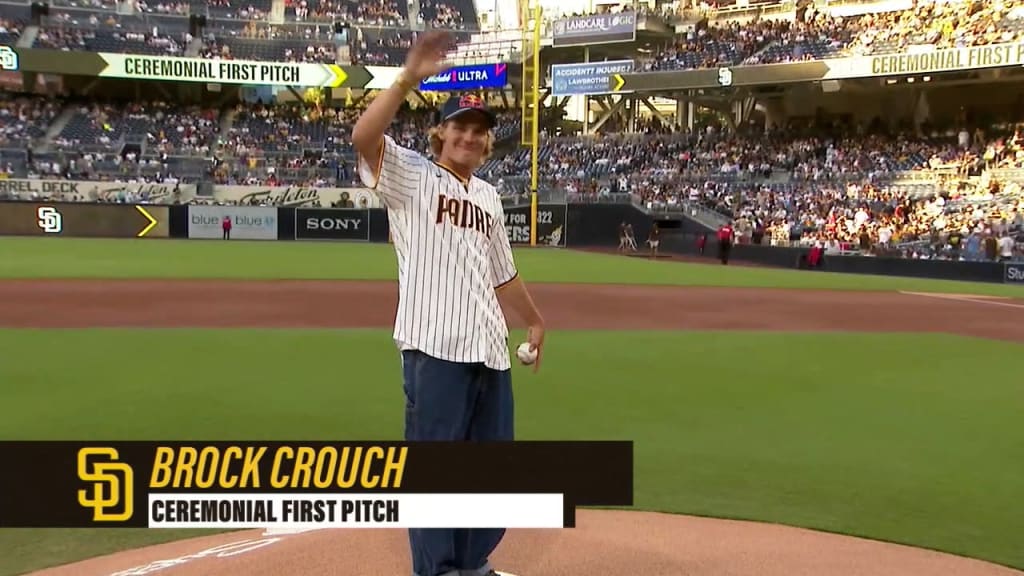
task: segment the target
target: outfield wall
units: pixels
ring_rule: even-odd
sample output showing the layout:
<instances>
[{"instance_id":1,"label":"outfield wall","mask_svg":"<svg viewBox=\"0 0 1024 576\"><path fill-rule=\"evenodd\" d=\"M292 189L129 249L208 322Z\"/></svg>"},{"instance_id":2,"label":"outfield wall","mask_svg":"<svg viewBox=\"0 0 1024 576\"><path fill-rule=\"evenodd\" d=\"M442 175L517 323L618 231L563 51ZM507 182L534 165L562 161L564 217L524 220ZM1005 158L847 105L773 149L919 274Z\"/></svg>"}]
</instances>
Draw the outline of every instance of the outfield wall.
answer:
<instances>
[{"instance_id":1,"label":"outfield wall","mask_svg":"<svg viewBox=\"0 0 1024 576\"><path fill-rule=\"evenodd\" d=\"M286 206L145 205L61 202L51 203L9 201L0 203L0 236L104 237L109 238L169 238L222 240L221 220L226 216L232 220L231 240L316 241L387 243L390 239L388 215L383 208L321 208ZM591 203L575 204L544 204L537 205L536 240L539 246L582 248L616 248L620 223L631 223L640 249L655 221L663 229L661 252L697 256L696 237L705 229L686 218L653 218L632 205ZM821 271L1008 283L1024 285L1024 263L958 262L846 256L827 256ZM781 268L802 268L807 249L738 244L733 250L732 259ZM529 245L531 240L531 206L505 206L507 232L513 245ZM711 233L705 258L713 262L718 251Z\"/></svg>"},{"instance_id":2,"label":"outfield wall","mask_svg":"<svg viewBox=\"0 0 1024 576\"><path fill-rule=\"evenodd\" d=\"M232 221L231 240L388 242L390 238L387 211L382 208L317 208L304 206L168 205L139 205L100 203L0 201L0 235L129 238L223 239L221 221L227 216ZM638 238L645 238L651 226L652 219L634 206L618 204L542 204L537 205L536 229L536 245L556 247L577 246L616 246L620 222L631 222ZM505 223L510 242L515 245L530 245L533 219L530 205L505 206Z\"/></svg>"},{"instance_id":3,"label":"outfield wall","mask_svg":"<svg viewBox=\"0 0 1024 576\"><path fill-rule=\"evenodd\" d=\"M807 273L826 272L878 275L1015 284L1024 285L1024 262L1004 263L906 259L894 258L832 255L823 257L821 266ZM756 264L780 268L806 269L805 258L809 252L809 248L780 247L746 244L733 245L729 261ZM714 234L709 234L704 255L700 254L697 245L697 234L681 234L671 236L662 241L662 249L668 252L706 259L710 263L718 261L718 246Z\"/></svg>"}]
</instances>

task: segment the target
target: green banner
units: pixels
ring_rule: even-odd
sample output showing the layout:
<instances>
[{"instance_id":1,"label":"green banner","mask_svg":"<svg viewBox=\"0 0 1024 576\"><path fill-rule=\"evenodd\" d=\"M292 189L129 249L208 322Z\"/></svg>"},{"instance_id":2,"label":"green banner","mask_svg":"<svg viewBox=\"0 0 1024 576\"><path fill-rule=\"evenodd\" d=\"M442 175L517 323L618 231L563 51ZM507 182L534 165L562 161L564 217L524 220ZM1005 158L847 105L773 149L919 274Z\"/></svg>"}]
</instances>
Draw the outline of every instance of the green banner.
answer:
<instances>
[{"instance_id":1,"label":"green banner","mask_svg":"<svg viewBox=\"0 0 1024 576\"><path fill-rule=\"evenodd\" d=\"M0 46L0 65L4 70L56 74L159 81L310 87L343 87L377 89L389 87L399 72L399 68L376 66L344 66L336 64L280 62L241 60L223 60L132 54L34 49Z\"/></svg>"},{"instance_id":2,"label":"green banner","mask_svg":"<svg viewBox=\"0 0 1024 576\"><path fill-rule=\"evenodd\" d=\"M939 73L1024 65L1024 41L1000 44L944 49L918 46L911 51L893 54L826 59L792 63L726 67L699 70L654 72L609 75L608 86L611 91L623 93L638 91L697 89L738 86L751 86L847 79Z\"/></svg>"}]
</instances>

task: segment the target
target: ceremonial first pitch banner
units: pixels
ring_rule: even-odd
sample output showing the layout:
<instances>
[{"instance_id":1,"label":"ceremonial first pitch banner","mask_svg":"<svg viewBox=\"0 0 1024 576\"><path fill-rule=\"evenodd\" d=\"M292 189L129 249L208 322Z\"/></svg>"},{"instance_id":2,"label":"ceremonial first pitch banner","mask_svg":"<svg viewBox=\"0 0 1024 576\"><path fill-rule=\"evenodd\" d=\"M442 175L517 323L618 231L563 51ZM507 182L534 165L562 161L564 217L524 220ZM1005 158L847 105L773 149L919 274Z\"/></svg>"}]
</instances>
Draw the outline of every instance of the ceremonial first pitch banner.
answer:
<instances>
[{"instance_id":1,"label":"ceremonial first pitch banner","mask_svg":"<svg viewBox=\"0 0 1024 576\"><path fill-rule=\"evenodd\" d=\"M619 92L692 89L738 86L747 86L845 79L918 75L991 68L1024 66L1024 41L1008 43L941 49L919 45L909 52L805 61L792 63L728 67L686 71L613 74L608 82L610 90Z\"/></svg>"},{"instance_id":2,"label":"ceremonial first pitch banner","mask_svg":"<svg viewBox=\"0 0 1024 576\"><path fill-rule=\"evenodd\" d=\"M127 79L182 82L310 87L345 87L372 89L383 89L391 85L401 69L394 67L368 66L344 66L336 64L214 59L98 52L71 52L59 50L6 47L14 52L13 59L21 71Z\"/></svg>"},{"instance_id":3,"label":"ceremonial first pitch banner","mask_svg":"<svg viewBox=\"0 0 1024 576\"><path fill-rule=\"evenodd\" d=\"M576 506L631 506L633 502L633 451L631 442L509 442L505 443L391 442L125 442L1 441L0 450L5 472L0 477L0 527L179 528L472 528L476 527L545 528L574 527ZM492 470L492 474L465 474L465 469Z\"/></svg>"}]
</instances>

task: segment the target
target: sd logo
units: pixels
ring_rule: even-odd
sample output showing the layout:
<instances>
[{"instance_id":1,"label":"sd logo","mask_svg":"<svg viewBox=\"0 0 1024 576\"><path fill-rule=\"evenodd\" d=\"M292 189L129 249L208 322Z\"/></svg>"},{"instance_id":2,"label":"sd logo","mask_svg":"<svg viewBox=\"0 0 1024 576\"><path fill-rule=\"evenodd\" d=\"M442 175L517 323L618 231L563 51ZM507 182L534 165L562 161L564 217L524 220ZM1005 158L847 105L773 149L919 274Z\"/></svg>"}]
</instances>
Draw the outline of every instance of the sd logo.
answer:
<instances>
[{"instance_id":1,"label":"sd logo","mask_svg":"<svg viewBox=\"0 0 1024 576\"><path fill-rule=\"evenodd\" d=\"M134 476L131 466L119 461L119 454L115 448L90 447L81 449L78 454L78 475L79 479L92 485L92 490L83 489L78 491L78 501L81 506L93 509L93 520L99 522L117 522L129 520L133 514L133 492Z\"/></svg>"}]
</instances>

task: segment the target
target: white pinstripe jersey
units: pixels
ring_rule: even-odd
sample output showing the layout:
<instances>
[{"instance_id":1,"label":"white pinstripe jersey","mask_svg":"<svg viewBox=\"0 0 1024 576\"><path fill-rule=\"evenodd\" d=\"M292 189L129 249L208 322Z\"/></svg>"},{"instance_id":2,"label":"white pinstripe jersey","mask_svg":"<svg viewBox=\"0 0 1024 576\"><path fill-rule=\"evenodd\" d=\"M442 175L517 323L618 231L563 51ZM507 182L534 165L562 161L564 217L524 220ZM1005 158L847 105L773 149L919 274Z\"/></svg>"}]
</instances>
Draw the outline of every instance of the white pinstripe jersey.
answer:
<instances>
[{"instance_id":1,"label":"white pinstripe jersey","mask_svg":"<svg viewBox=\"0 0 1024 576\"><path fill-rule=\"evenodd\" d=\"M518 274L505 227L504 213L500 198L494 186L475 177L466 182L449 170L415 151L399 146L390 136L385 136L377 181L366 161L360 155L358 169L362 182L378 194L387 208L390 228L398 262L399 280L399 300L393 336L400 350L414 349L434 357L452 362L483 363L494 370L510 369L507 323L494 290L515 279Z\"/></svg>"}]
</instances>

